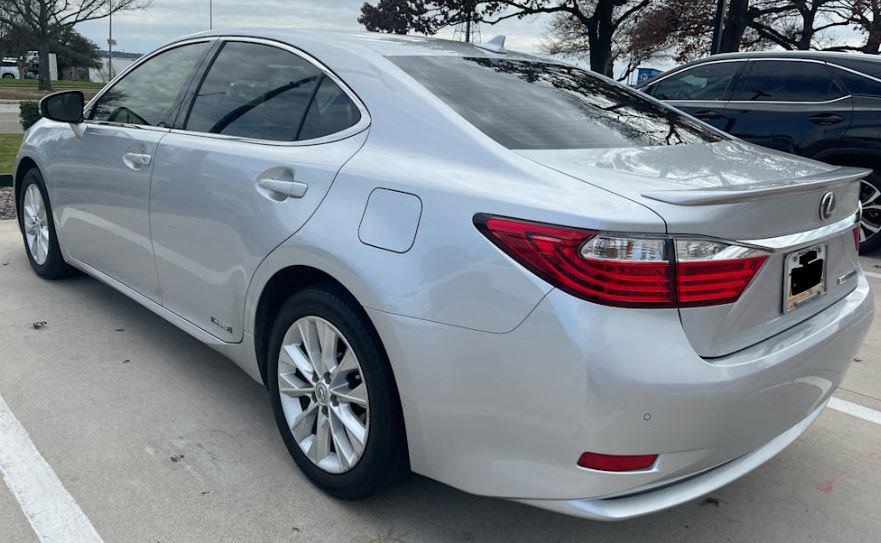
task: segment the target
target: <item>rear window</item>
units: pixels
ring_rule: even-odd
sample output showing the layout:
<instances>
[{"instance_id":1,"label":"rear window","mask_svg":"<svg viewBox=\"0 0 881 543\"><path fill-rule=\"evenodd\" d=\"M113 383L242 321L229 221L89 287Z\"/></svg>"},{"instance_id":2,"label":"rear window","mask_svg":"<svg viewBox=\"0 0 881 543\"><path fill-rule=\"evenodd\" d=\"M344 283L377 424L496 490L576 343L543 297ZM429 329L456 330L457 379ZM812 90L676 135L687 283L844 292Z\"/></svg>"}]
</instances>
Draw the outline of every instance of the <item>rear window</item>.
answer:
<instances>
[{"instance_id":1,"label":"rear window","mask_svg":"<svg viewBox=\"0 0 881 543\"><path fill-rule=\"evenodd\" d=\"M722 140L723 135L669 108L648 99L638 92L575 67L529 60L442 56L394 56L388 58L487 135L509 149L570 149L678 145Z\"/></svg>"}]
</instances>

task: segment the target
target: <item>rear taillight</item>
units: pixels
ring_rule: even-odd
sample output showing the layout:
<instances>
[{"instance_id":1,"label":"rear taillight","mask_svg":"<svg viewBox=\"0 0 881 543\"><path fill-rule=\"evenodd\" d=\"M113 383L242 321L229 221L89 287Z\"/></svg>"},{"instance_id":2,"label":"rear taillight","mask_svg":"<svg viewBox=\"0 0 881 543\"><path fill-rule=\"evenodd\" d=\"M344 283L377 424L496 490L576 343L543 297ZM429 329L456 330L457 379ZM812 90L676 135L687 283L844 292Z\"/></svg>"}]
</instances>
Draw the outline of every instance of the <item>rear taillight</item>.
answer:
<instances>
[{"instance_id":1,"label":"rear taillight","mask_svg":"<svg viewBox=\"0 0 881 543\"><path fill-rule=\"evenodd\" d=\"M852 231L855 249L859 252L860 245L861 231L861 225L859 224L854 227Z\"/></svg>"},{"instance_id":2,"label":"rear taillight","mask_svg":"<svg viewBox=\"0 0 881 543\"><path fill-rule=\"evenodd\" d=\"M767 258L768 254L749 248L708 240L610 234L501 217L478 215L475 219L476 226L503 251L534 273L556 287L580 298L606 305L625 307L687 307L723 304L736 301L750 283Z\"/></svg>"}]
</instances>

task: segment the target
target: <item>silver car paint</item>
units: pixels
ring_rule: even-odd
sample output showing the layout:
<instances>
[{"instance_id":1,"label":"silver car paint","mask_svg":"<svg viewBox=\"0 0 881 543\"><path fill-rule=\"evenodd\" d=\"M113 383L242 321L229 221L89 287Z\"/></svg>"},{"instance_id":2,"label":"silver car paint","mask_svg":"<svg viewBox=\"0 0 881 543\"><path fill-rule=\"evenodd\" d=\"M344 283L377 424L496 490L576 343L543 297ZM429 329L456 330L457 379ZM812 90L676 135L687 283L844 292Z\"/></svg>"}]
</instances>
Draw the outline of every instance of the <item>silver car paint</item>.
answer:
<instances>
[{"instance_id":1,"label":"silver car paint","mask_svg":"<svg viewBox=\"0 0 881 543\"><path fill-rule=\"evenodd\" d=\"M695 498L695 487L684 484L647 492L613 512L595 505L600 498L646 490L741 457L755 459L724 476L702 476L704 493L755 467L775 449L768 444L795 439L836 387L871 319L872 306L865 278L859 273L848 293L811 318L736 353L709 362L697 354L676 310L623 310L586 303L554 289L509 259L471 225L474 213L485 212L593 229L663 234L674 230L676 211L662 212L636 194L613 194L630 183L648 183L649 177L591 165L591 172L603 172L586 183L568 160L557 163L504 150L382 57L386 54L492 54L460 44L413 38L309 32L237 30L226 33L276 39L305 49L345 81L370 111L370 131L339 142L360 149L346 162L347 150L319 165L324 174L345 163L335 179L324 181L325 196L309 219L294 200L265 204L253 177L287 156L260 165L236 165L241 186L205 166L186 171L206 178L173 188L174 168L187 161L159 151L156 189L169 220L194 221L195 231L217 230L213 245L199 246L176 246L165 256L179 280L201 281L197 288L217 294L225 283L231 290L221 306L194 298L171 310L178 299L159 302L110 275L104 263L88 264L69 248L68 231L59 233L65 258L228 356L259 381L254 322L264 288L275 275L292 266L316 267L338 280L365 306L389 354L402 401L412 467L417 472L474 493L526 500L536 505L590 518L627 518ZM369 197L377 188L416 195L423 205L414 242L401 254L361 242L359 230ZM28 132L20 154L48 172L57 156L57 142L77 137L70 126L43 120ZM597 473L575 466L579 453L588 450L623 454L662 453L654 469L628 474ZM198 184L212 180L272 210L264 232L245 220L251 208L223 214L221 195L199 198ZM718 229L724 237L760 238L761 224L745 225L719 209L702 209L703 218L684 215L683 223ZM240 142L177 133L175 140L200 149L203 157L233 157ZM228 310L243 332L223 341L204 317L219 308ZM778 155L766 167L789 170L794 178L823 166ZM737 173L721 152L707 167L713 173ZM690 169L681 149L664 157L666 166ZM63 171L47 175L51 199L64 187ZM206 249L229 250L219 242L229 235L243 261ZM377 229L401 228L394 217ZM254 234L281 240L277 247ZM173 198L188 197L187 210ZM107 259L126 258L125 250ZM749 175L762 175L759 164Z\"/></svg>"}]
</instances>

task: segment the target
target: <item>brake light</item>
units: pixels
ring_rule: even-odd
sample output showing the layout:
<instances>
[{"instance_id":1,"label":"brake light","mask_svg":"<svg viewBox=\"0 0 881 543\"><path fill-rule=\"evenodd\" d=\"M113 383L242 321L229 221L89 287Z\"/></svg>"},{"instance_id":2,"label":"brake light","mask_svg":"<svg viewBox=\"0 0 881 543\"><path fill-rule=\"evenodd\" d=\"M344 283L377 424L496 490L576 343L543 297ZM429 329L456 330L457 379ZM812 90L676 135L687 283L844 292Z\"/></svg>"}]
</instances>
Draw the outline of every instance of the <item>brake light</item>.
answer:
<instances>
[{"instance_id":1,"label":"brake light","mask_svg":"<svg viewBox=\"0 0 881 543\"><path fill-rule=\"evenodd\" d=\"M689 240L675 239L677 262L677 291L679 306L684 307L732 303L738 299L767 259L766 253L750 248L707 240Z\"/></svg>"},{"instance_id":2,"label":"brake light","mask_svg":"<svg viewBox=\"0 0 881 543\"><path fill-rule=\"evenodd\" d=\"M853 228L852 232L854 241L855 249L859 252L860 245L861 231L861 227L859 223L858 225Z\"/></svg>"},{"instance_id":3,"label":"brake light","mask_svg":"<svg viewBox=\"0 0 881 543\"><path fill-rule=\"evenodd\" d=\"M602 471L615 472L622 472L644 470L652 467L657 459L658 455L610 455L597 453L585 452L580 457L577 464L581 467Z\"/></svg>"},{"instance_id":4,"label":"brake light","mask_svg":"<svg viewBox=\"0 0 881 543\"><path fill-rule=\"evenodd\" d=\"M582 299L610 306L651 308L704 306L731 303L738 299L767 259L768 254L749 248L708 240L676 239L661 237L610 234L501 217L478 215L475 219L476 226L503 251L534 273L556 287Z\"/></svg>"}]
</instances>

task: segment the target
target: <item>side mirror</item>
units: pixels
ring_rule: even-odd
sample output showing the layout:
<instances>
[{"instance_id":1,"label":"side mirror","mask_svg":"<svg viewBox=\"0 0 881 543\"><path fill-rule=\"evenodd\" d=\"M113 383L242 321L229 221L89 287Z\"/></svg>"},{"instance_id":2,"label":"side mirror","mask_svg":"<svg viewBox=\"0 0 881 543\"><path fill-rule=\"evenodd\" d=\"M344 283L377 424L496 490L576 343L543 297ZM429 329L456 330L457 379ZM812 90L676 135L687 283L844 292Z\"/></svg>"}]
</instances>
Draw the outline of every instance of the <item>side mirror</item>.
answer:
<instances>
[{"instance_id":1,"label":"side mirror","mask_svg":"<svg viewBox=\"0 0 881 543\"><path fill-rule=\"evenodd\" d=\"M78 124L83 122L83 112L85 104L84 96L81 91L63 91L46 96L40 102L40 112L43 117L55 121L67 123Z\"/></svg>"}]
</instances>

